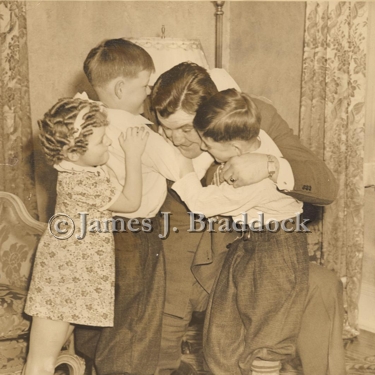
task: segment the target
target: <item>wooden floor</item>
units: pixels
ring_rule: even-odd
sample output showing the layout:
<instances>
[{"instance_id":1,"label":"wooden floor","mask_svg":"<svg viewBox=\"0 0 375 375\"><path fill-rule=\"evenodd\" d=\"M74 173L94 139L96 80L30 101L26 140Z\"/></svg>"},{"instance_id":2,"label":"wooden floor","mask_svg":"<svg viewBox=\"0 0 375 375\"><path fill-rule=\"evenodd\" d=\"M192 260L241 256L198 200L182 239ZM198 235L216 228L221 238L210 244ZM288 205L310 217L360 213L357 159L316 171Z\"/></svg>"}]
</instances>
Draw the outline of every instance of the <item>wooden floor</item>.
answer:
<instances>
[{"instance_id":1,"label":"wooden floor","mask_svg":"<svg viewBox=\"0 0 375 375\"><path fill-rule=\"evenodd\" d=\"M365 331L361 331L359 337L351 341L345 342L346 354L346 359L347 375L356 375L371 374L375 375L375 333Z\"/></svg>"}]
</instances>

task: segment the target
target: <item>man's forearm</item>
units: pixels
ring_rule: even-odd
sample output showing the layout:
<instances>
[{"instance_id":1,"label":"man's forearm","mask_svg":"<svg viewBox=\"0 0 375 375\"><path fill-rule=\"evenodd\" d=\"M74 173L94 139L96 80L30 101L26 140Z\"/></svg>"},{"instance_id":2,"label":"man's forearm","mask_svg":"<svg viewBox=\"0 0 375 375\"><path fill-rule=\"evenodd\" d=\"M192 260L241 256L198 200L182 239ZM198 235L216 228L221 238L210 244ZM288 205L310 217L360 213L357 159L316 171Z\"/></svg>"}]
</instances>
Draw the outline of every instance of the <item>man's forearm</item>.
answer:
<instances>
[{"instance_id":1,"label":"man's forearm","mask_svg":"<svg viewBox=\"0 0 375 375\"><path fill-rule=\"evenodd\" d=\"M338 189L336 181L332 173L322 160L310 150L304 146L296 135L294 135L288 125L277 112L274 107L259 100L255 100L258 107L261 112L262 118L261 128L267 132L274 141L280 150L283 156L289 163L292 169L295 183L293 190L285 193L298 199L308 203L319 205L326 205L332 203L336 197Z\"/></svg>"},{"instance_id":2,"label":"man's forearm","mask_svg":"<svg viewBox=\"0 0 375 375\"><path fill-rule=\"evenodd\" d=\"M292 196L295 198L305 202L317 205L327 205L332 203L336 198L338 191L338 186L335 178L333 174L325 164L323 161L317 159L313 161L309 159L308 163L302 160L301 161L289 160L291 166L293 171L295 182L293 190L285 193Z\"/></svg>"}]
</instances>

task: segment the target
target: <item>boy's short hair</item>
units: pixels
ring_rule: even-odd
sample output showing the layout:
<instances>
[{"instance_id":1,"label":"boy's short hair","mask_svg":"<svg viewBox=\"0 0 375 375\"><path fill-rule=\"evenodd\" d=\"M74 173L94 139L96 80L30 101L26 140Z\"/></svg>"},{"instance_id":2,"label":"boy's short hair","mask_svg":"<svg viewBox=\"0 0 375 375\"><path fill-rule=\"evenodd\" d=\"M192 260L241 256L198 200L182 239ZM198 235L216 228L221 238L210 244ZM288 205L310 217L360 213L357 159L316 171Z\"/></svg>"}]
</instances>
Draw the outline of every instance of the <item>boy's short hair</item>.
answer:
<instances>
[{"instance_id":1,"label":"boy's short hair","mask_svg":"<svg viewBox=\"0 0 375 375\"><path fill-rule=\"evenodd\" d=\"M194 63L189 62L185 62L177 65L161 75L156 82L151 93L151 101L153 110L157 111L161 117L166 118L173 114L180 109L189 114L194 114L200 105L213 95L218 92L216 86L212 80L206 69Z\"/></svg>"},{"instance_id":2,"label":"boy's short hair","mask_svg":"<svg viewBox=\"0 0 375 375\"><path fill-rule=\"evenodd\" d=\"M45 155L49 164L57 164L65 158L64 151L68 153L73 152L83 155L87 150L87 137L93 133L93 128L109 125L106 114L102 112L99 104L95 102L78 99L65 98L59 100L44 116L38 123L40 132L39 137ZM77 130L74 125L76 119L81 110L88 108L88 112L82 117L83 123L79 125L80 130L79 135L77 135Z\"/></svg>"},{"instance_id":3,"label":"boy's short hair","mask_svg":"<svg viewBox=\"0 0 375 375\"><path fill-rule=\"evenodd\" d=\"M201 136L212 139L216 142L222 142L234 140L241 140L248 141L259 135L261 119L260 112L248 94L238 92L234 89L227 89L216 94L200 106L193 121L194 128L199 132Z\"/></svg>"},{"instance_id":4,"label":"boy's short hair","mask_svg":"<svg viewBox=\"0 0 375 375\"><path fill-rule=\"evenodd\" d=\"M84 63L84 71L89 81L93 87L99 87L118 77L134 78L142 71L146 70L152 72L156 71L151 57L143 48L128 40L120 38L105 40L96 47L91 50L87 56Z\"/></svg>"}]
</instances>

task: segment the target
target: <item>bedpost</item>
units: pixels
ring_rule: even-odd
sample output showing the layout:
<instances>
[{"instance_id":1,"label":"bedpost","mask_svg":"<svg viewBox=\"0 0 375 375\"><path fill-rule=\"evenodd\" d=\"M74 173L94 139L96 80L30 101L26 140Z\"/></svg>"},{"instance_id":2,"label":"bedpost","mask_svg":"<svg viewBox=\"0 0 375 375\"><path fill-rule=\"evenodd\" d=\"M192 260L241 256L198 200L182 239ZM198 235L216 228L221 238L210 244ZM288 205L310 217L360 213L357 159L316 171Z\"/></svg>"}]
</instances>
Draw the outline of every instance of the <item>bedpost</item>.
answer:
<instances>
[{"instance_id":1,"label":"bedpost","mask_svg":"<svg viewBox=\"0 0 375 375\"><path fill-rule=\"evenodd\" d=\"M223 15L224 13L222 9L224 5L225 1L215 1L216 10L215 14L216 20L216 36L215 67L218 68L222 68L222 55L223 33Z\"/></svg>"}]
</instances>

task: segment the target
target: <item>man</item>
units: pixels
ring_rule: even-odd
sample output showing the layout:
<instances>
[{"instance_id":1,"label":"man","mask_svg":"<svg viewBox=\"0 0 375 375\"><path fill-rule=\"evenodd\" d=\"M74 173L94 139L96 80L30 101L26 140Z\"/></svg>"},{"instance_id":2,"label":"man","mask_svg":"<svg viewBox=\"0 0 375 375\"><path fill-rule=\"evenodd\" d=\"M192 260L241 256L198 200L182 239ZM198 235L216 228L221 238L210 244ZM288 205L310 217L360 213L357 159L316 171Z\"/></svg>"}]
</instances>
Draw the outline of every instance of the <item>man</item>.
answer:
<instances>
[{"instance_id":1,"label":"man","mask_svg":"<svg viewBox=\"0 0 375 375\"><path fill-rule=\"evenodd\" d=\"M159 374L177 374L181 358L180 344L188 326L193 311L203 311L207 305L208 297L226 254L226 244L233 240L233 233L214 233L211 237L208 232L187 232L191 225L187 207L180 200L176 193L168 188L168 195L161 212L170 212L170 227L179 229L178 233L172 231L163 244L166 260L166 301L163 318L162 347L159 359ZM266 155L253 153L234 158L225 167L221 179L237 186L258 182L265 178L271 178L283 192L306 202L323 205L331 203L335 199L337 188L333 175L322 162L310 151L304 147L272 106L258 99L254 99L262 116L261 128L269 134L282 152L284 158L273 157L269 161ZM342 286L333 273L321 267L311 265L310 270L310 288L298 342L298 349L303 365L305 375L343 374L345 370L341 335L342 323ZM199 66L191 63L181 63L162 75L155 84L151 96L152 105L166 137L188 158L196 159L202 156L201 141L192 124L196 111L200 104L216 93L217 89L206 70ZM209 172L206 177L206 183L210 184L212 179Z\"/></svg>"}]
</instances>

